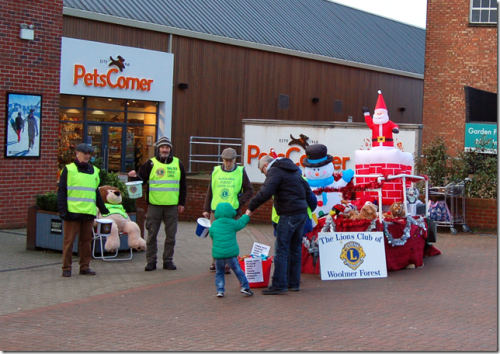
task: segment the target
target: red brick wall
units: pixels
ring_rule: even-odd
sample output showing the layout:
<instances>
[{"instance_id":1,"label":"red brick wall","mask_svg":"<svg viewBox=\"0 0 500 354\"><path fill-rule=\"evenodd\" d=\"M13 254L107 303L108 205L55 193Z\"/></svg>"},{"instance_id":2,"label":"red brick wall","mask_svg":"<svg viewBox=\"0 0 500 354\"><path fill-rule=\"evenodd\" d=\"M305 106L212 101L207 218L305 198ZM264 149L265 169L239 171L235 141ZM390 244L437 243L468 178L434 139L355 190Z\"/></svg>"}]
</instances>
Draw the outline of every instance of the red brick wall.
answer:
<instances>
[{"instance_id":1,"label":"red brick wall","mask_svg":"<svg viewBox=\"0 0 500 354\"><path fill-rule=\"evenodd\" d=\"M492 229L497 229L498 225L498 214L497 199L492 199L466 198L465 204L466 212L466 223L469 228L473 231L473 228Z\"/></svg>"},{"instance_id":2,"label":"red brick wall","mask_svg":"<svg viewBox=\"0 0 500 354\"><path fill-rule=\"evenodd\" d=\"M34 205L35 195L56 190L57 170L57 155L59 93L63 0L41 0L37 1L17 0L2 0L0 4L0 26L1 30L0 43L0 111L3 115L0 126L0 144L2 148L0 159L0 229L26 227L28 205ZM5 158L6 136L6 92L41 94L43 97L40 135L41 139L41 158ZM23 23L34 26L35 39L31 41L20 39L20 25Z\"/></svg>"},{"instance_id":3,"label":"red brick wall","mask_svg":"<svg viewBox=\"0 0 500 354\"><path fill-rule=\"evenodd\" d=\"M428 1L427 8L426 52L425 59L423 113L423 146L437 137L444 139L449 154L455 155L457 150L463 151L464 147L465 113L465 102L464 85L487 91L497 93L497 26L469 26L469 12L470 0L451 0L449 1Z\"/></svg>"}]
</instances>

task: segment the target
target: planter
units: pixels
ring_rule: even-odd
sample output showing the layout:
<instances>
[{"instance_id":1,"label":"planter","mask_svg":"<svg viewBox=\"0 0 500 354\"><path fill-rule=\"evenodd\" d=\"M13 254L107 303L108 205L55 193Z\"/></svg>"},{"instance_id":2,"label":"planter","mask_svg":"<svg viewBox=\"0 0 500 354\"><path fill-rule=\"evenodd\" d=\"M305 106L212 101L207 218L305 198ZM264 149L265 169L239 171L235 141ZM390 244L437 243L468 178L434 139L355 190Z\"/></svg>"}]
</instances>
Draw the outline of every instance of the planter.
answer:
<instances>
[{"instance_id":1,"label":"planter","mask_svg":"<svg viewBox=\"0 0 500 354\"><path fill-rule=\"evenodd\" d=\"M26 250L46 249L62 251L63 239L63 230L64 220L60 219L59 214L38 209L36 205L28 208L27 227L27 235ZM144 238L144 227L145 213L143 209L137 207L137 212L129 214L130 218L138 224L141 231L141 237ZM128 243L126 237L120 237L120 250L128 250ZM78 236L74 242L73 252L78 254ZM100 245L97 245L96 251L100 252Z\"/></svg>"}]
</instances>

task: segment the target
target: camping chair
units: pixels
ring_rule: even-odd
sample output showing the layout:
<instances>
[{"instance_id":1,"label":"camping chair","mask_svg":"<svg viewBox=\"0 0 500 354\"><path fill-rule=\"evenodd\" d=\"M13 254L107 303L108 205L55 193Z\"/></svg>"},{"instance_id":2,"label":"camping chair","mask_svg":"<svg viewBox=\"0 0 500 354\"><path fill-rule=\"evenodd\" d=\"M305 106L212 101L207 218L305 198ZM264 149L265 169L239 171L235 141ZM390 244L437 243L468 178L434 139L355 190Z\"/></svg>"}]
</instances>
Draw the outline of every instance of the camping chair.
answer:
<instances>
[{"instance_id":1,"label":"camping chair","mask_svg":"<svg viewBox=\"0 0 500 354\"><path fill-rule=\"evenodd\" d=\"M133 256L132 248L130 248L130 254L128 258L117 258L119 249L116 250L114 254L106 256L104 254L105 250L104 247L106 240L106 238L110 235L111 231L112 220L108 219L96 219L97 223L96 227L92 228L93 236L93 249L92 254L93 258L97 259L101 259L105 261L118 261L131 260ZM98 245L100 246L99 250L100 254L96 255L96 247L97 241L99 241ZM124 233L119 233L120 238L127 236L128 238L128 234Z\"/></svg>"}]
</instances>

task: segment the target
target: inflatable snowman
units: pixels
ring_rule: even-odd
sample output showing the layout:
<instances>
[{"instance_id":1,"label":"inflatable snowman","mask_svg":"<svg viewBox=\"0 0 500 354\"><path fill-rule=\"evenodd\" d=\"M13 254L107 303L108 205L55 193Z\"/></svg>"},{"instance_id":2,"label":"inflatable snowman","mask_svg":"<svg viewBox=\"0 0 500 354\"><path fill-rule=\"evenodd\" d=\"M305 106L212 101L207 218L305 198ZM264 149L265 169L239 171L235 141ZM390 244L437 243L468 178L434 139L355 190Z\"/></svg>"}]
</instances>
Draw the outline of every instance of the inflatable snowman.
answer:
<instances>
[{"instance_id":1,"label":"inflatable snowman","mask_svg":"<svg viewBox=\"0 0 500 354\"><path fill-rule=\"evenodd\" d=\"M354 175L354 171L350 169L343 171L343 177L336 182L333 175L334 173L333 157L327 154L327 147L322 144L314 144L307 147L306 152L306 158L302 161L305 167L304 174L312 190L323 189L328 187L333 188L341 188L347 185L351 180ZM314 212L313 223L315 226L318 218L328 215L334 205L340 204L342 197L342 192L323 192L317 196L318 204Z\"/></svg>"}]
</instances>

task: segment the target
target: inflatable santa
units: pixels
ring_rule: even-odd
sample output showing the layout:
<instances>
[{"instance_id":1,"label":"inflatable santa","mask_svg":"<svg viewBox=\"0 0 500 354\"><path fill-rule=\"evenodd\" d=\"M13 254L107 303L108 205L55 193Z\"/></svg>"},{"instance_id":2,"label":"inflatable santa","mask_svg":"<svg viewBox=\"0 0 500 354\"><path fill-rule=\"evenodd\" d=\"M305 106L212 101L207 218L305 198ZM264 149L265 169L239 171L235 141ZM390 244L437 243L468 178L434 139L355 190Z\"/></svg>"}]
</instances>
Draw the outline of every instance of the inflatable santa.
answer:
<instances>
[{"instance_id":1,"label":"inflatable santa","mask_svg":"<svg viewBox=\"0 0 500 354\"><path fill-rule=\"evenodd\" d=\"M367 125L372 131L372 147L394 147L393 133L399 133L399 127L393 122L389 120L388 111L380 89L378 92L379 95L374 112L374 117L372 118L367 107L362 108Z\"/></svg>"},{"instance_id":2,"label":"inflatable santa","mask_svg":"<svg viewBox=\"0 0 500 354\"><path fill-rule=\"evenodd\" d=\"M387 108L381 91L379 89L378 94L379 94L375 109L373 119L370 115L368 108L364 107L362 109L366 123L372 132L372 146L371 150L357 150L354 155L354 159L356 171L356 175L374 175L375 177L358 177L355 183L360 184L376 181L376 176L386 176L406 174L412 174L414 162L413 155L410 153L402 151L394 146L393 134L399 133L399 127L394 122L390 121ZM384 212L394 202L403 200L403 189L411 185L403 186L400 179L394 179L396 180L386 181L382 190L382 200ZM373 192L358 192L357 197L361 199L362 205L367 200L374 200L377 194Z\"/></svg>"}]
</instances>

